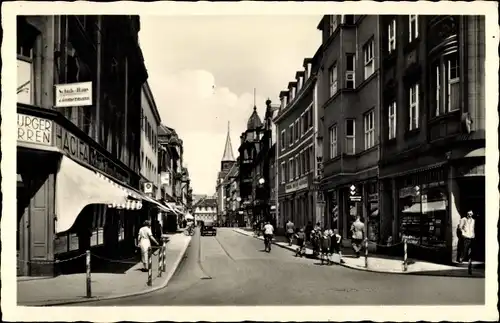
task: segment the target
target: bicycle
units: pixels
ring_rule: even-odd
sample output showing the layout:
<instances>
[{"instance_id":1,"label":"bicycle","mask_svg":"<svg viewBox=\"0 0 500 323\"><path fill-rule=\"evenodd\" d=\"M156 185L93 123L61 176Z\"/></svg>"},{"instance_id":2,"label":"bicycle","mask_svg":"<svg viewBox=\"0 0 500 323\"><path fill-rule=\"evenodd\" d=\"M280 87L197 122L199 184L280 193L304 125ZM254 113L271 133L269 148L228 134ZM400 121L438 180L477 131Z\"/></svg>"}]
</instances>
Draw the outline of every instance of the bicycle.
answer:
<instances>
[{"instance_id":1,"label":"bicycle","mask_svg":"<svg viewBox=\"0 0 500 323\"><path fill-rule=\"evenodd\" d=\"M272 239L269 235L265 235L264 240L265 247L265 251L269 253L271 250L271 239Z\"/></svg>"}]
</instances>

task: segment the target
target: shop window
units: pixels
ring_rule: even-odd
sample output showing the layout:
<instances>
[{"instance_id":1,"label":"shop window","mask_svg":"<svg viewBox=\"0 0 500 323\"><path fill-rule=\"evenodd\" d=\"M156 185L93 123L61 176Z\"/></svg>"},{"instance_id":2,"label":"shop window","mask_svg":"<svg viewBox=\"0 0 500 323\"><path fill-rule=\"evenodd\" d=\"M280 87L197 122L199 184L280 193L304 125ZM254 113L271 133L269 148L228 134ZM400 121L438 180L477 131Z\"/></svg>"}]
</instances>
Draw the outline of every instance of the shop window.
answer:
<instances>
[{"instance_id":1,"label":"shop window","mask_svg":"<svg viewBox=\"0 0 500 323\"><path fill-rule=\"evenodd\" d=\"M389 104L388 109L388 136L389 140L391 139L395 139L397 134L396 129L397 122L396 117L396 102L394 101Z\"/></svg>"},{"instance_id":2,"label":"shop window","mask_svg":"<svg viewBox=\"0 0 500 323\"><path fill-rule=\"evenodd\" d=\"M345 126L346 124L346 148L345 153L349 155L354 155L355 153L355 120L353 119L346 119Z\"/></svg>"},{"instance_id":3,"label":"shop window","mask_svg":"<svg viewBox=\"0 0 500 323\"><path fill-rule=\"evenodd\" d=\"M57 235L54 241L54 252L55 254L59 254L68 252L68 236L67 234L63 234L61 235Z\"/></svg>"},{"instance_id":4,"label":"shop window","mask_svg":"<svg viewBox=\"0 0 500 323\"><path fill-rule=\"evenodd\" d=\"M389 23L388 28L388 52L391 53L396 50L396 19L394 19Z\"/></svg>"},{"instance_id":5,"label":"shop window","mask_svg":"<svg viewBox=\"0 0 500 323\"><path fill-rule=\"evenodd\" d=\"M330 97L331 97L336 94L337 90L337 64L335 63L330 67L329 72L329 79Z\"/></svg>"},{"instance_id":6,"label":"shop window","mask_svg":"<svg viewBox=\"0 0 500 323\"><path fill-rule=\"evenodd\" d=\"M413 85L412 85L409 90L409 131L419 128L419 87L418 83Z\"/></svg>"},{"instance_id":7,"label":"shop window","mask_svg":"<svg viewBox=\"0 0 500 323\"><path fill-rule=\"evenodd\" d=\"M375 144L375 126L374 122L375 116L374 110L373 110L364 115L364 136L365 150L368 149L372 148Z\"/></svg>"},{"instance_id":8,"label":"shop window","mask_svg":"<svg viewBox=\"0 0 500 323\"><path fill-rule=\"evenodd\" d=\"M69 247L69 251L74 251L79 249L79 238L77 234L75 233L70 233L69 236L69 241L68 243Z\"/></svg>"},{"instance_id":9,"label":"shop window","mask_svg":"<svg viewBox=\"0 0 500 323\"><path fill-rule=\"evenodd\" d=\"M345 83L346 81L345 87L348 89L354 89L355 87L355 54L351 53L347 53L346 56L346 76Z\"/></svg>"},{"instance_id":10,"label":"shop window","mask_svg":"<svg viewBox=\"0 0 500 323\"><path fill-rule=\"evenodd\" d=\"M366 185L367 195L366 193L367 199L366 204L367 215L368 219L367 224L367 236L369 240L375 242L379 241L380 236L379 231L380 226L379 203L379 198L378 193L377 182L371 182Z\"/></svg>"},{"instance_id":11,"label":"shop window","mask_svg":"<svg viewBox=\"0 0 500 323\"><path fill-rule=\"evenodd\" d=\"M365 65L364 72L364 78L366 79L371 76L374 72L374 43L373 39L371 39L363 46L364 60L364 67Z\"/></svg>"},{"instance_id":12,"label":"shop window","mask_svg":"<svg viewBox=\"0 0 500 323\"><path fill-rule=\"evenodd\" d=\"M411 43L414 39L418 38L418 15L409 15L409 43Z\"/></svg>"},{"instance_id":13,"label":"shop window","mask_svg":"<svg viewBox=\"0 0 500 323\"><path fill-rule=\"evenodd\" d=\"M420 186L406 187L399 189L399 206L400 212L399 216L400 236L401 240L406 238L408 243L433 247L445 247L446 233L446 220L448 208L447 191L446 186L444 182L434 182L436 183L425 184Z\"/></svg>"},{"instance_id":14,"label":"shop window","mask_svg":"<svg viewBox=\"0 0 500 323\"><path fill-rule=\"evenodd\" d=\"M337 125L334 125L330 127L329 132L329 140L330 146L329 144L330 150L330 159L334 158L336 157L338 152L337 149Z\"/></svg>"}]
</instances>

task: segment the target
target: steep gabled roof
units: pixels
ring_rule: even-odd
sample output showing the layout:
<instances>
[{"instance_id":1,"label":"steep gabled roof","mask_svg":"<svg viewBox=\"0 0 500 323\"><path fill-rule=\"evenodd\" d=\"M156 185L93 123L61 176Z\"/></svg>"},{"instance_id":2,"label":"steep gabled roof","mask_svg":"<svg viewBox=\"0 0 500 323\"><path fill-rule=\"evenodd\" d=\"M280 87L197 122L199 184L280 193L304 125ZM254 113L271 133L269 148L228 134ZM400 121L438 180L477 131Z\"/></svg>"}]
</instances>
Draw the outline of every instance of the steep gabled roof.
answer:
<instances>
[{"instance_id":1,"label":"steep gabled roof","mask_svg":"<svg viewBox=\"0 0 500 323\"><path fill-rule=\"evenodd\" d=\"M258 109L256 108L258 107L254 106L253 111L247 123L247 130L254 130L259 128L263 125L261 120L256 110Z\"/></svg>"},{"instance_id":2,"label":"steep gabled roof","mask_svg":"<svg viewBox=\"0 0 500 323\"><path fill-rule=\"evenodd\" d=\"M230 133L230 124L228 121L228 128L227 133L225 146L223 156L221 161L234 161L235 159L233 154L233 150L231 142Z\"/></svg>"}]
</instances>

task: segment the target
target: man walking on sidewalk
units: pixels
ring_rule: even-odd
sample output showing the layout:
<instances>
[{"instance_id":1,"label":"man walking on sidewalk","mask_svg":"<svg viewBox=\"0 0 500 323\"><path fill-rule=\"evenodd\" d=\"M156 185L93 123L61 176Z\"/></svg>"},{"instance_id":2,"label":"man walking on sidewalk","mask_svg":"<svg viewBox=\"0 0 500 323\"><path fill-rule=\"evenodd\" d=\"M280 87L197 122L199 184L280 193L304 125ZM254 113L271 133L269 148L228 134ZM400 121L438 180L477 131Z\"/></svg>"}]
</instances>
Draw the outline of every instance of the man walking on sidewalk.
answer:
<instances>
[{"instance_id":1,"label":"man walking on sidewalk","mask_svg":"<svg viewBox=\"0 0 500 323\"><path fill-rule=\"evenodd\" d=\"M292 245L292 242L293 236L295 232L294 223L290 220L289 219L286 225L286 236L290 246Z\"/></svg>"},{"instance_id":2,"label":"man walking on sidewalk","mask_svg":"<svg viewBox=\"0 0 500 323\"><path fill-rule=\"evenodd\" d=\"M466 217L462 218L460 221L459 227L463 241L463 245L462 252L459 261L461 264L465 258L467 261L471 257L472 251L472 243L475 236L475 221L473 217L473 211L469 210Z\"/></svg>"},{"instance_id":3,"label":"man walking on sidewalk","mask_svg":"<svg viewBox=\"0 0 500 323\"><path fill-rule=\"evenodd\" d=\"M360 257L360 252L362 248L362 244L364 237L364 227L365 229L364 223L360 221L360 217L358 214L355 221L352 225L350 230L352 234L352 246L358 258Z\"/></svg>"}]
</instances>

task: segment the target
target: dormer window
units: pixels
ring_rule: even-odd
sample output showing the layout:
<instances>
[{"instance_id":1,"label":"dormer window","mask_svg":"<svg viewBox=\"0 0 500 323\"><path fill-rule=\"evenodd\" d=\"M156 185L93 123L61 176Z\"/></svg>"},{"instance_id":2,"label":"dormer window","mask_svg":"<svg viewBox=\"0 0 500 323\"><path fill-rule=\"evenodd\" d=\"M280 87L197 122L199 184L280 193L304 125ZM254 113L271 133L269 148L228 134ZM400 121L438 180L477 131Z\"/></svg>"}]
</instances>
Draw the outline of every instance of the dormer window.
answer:
<instances>
[{"instance_id":1,"label":"dormer window","mask_svg":"<svg viewBox=\"0 0 500 323\"><path fill-rule=\"evenodd\" d=\"M300 90L302 88L303 84L303 78L301 75L298 80L298 90Z\"/></svg>"},{"instance_id":2,"label":"dormer window","mask_svg":"<svg viewBox=\"0 0 500 323\"><path fill-rule=\"evenodd\" d=\"M312 64L310 63L308 63L306 69L307 73L307 77L309 78L311 74L311 72Z\"/></svg>"},{"instance_id":3,"label":"dormer window","mask_svg":"<svg viewBox=\"0 0 500 323\"><path fill-rule=\"evenodd\" d=\"M296 93L296 89L297 88L293 87L292 88L291 98L289 99L293 100L295 97Z\"/></svg>"},{"instance_id":4,"label":"dormer window","mask_svg":"<svg viewBox=\"0 0 500 323\"><path fill-rule=\"evenodd\" d=\"M283 107L286 107L288 102L287 101L287 96L284 96L283 99L283 103L284 101Z\"/></svg>"}]
</instances>

